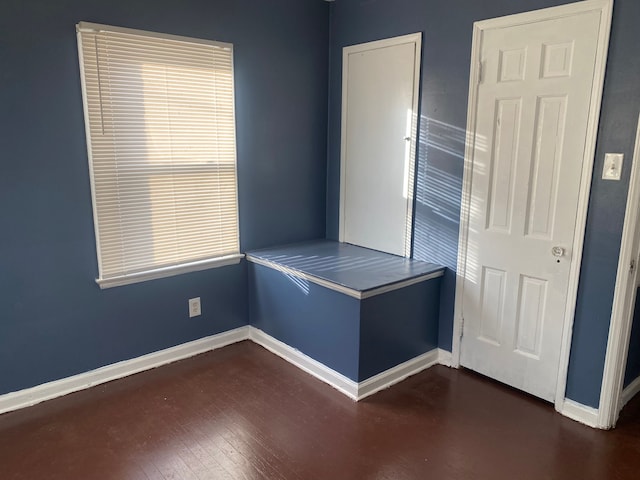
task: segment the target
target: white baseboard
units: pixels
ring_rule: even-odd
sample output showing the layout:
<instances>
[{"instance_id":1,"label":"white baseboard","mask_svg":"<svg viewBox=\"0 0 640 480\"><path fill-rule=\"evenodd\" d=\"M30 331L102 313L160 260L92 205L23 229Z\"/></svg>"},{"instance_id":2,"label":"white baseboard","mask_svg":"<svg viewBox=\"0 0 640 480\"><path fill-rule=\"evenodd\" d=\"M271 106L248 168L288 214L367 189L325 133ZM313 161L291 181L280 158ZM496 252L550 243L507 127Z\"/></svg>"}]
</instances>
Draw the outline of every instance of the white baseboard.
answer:
<instances>
[{"instance_id":1,"label":"white baseboard","mask_svg":"<svg viewBox=\"0 0 640 480\"><path fill-rule=\"evenodd\" d=\"M358 383L252 326L245 326L239 328L124 361L109 365L90 371L15 392L0 395L0 414L26 407L51 399L124 377L232 344L240 341L249 339L313 376L333 387L354 400L358 401L395 384L436 364L451 365L451 353L440 349L435 349Z\"/></svg>"},{"instance_id":2,"label":"white baseboard","mask_svg":"<svg viewBox=\"0 0 640 480\"><path fill-rule=\"evenodd\" d=\"M249 326L239 328L138 357L102 367L94 370L15 392L0 395L0 414L26 407L51 399L137 373L179 360L235 343L249 338Z\"/></svg>"},{"instance_id":3,"label":"white baseboard","mask_svg":"<svg viewBox=\"0 0 640 480\"><path fill-rule=\"evenodd\" d=\"M350 379L299 351L274 338L257 328L251 326L250 339L275 354L313 376L333 387L354 400L359 401L379 391L387 388L438 363L442 350L435 349L358 383Z\"/></svg>"},{"instance_id":4,"label":"white baseboard","mask_svg":"<svg viewBox=\"0 0 640 480\"><path fill-rule=\"evenodd\" d=\"M361 400L379 391L387 388L438 363L439 353L438 349L434 349L428 352L378 374L363 381L358 384L358 393L357 400Z\"/></svg>"},{"instance_id":5,"label":"white baseboard","mask_svg":"<svg viewBox=\"0 0 640 480\"><path fill-rule=\"evenodd\" d=\"M578 422L594 428L600 428L598 419L599 415L599 410L568 399L565 399L560 413L569 418Z\"/></svg>"},{"instance_id":6,"label":"white baseboard","mask_svg":"<svg viewBox=\"0 0 640 480\"><path fill-rule=\"evenodd\" d=\"M255 327L251 326L249 335L249 339L304 371L335 388L344 394L355 400L358 400L358 384L354 381L339 373L290 346L278 340Z\"/></svg>"},{"instance_id":7,"label":"white baseboard","mask_svg":"<svg viewBox=\"0 0 640 480\"><path fill-rule=\"evenodd\" d=\"M640 393L640 376L633 381L622 391L621 400L621 404L620 409L622 409L636 394Z\"/></svg>"},{"instance_id":8,"label":"white baseboard","mask_svg":"<svg viewBox=\"0 0 640 480\"><path fill-rule=\"evenodd\" d=\"M452 352L450 352L439 348L437 349L438 353L438 364L449 367L452 367Z\"/></svg>"}]
</instances>

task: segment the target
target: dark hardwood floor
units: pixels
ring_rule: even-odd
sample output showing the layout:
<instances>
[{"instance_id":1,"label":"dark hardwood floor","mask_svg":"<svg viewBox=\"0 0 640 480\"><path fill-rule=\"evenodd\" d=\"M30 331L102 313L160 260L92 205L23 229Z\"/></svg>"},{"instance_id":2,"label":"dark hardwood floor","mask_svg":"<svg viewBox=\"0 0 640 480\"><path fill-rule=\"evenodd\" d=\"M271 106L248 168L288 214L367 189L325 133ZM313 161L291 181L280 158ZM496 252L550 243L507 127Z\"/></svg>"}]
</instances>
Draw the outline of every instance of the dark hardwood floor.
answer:
<instances>
[{"instance_id":1,"label":"dark hardwood floor","mask_svg":"<svg viewBox=\"0 0 640 480\"><path fill-rule=\"evenodd\" d=\"M640 399L633 400L623 412L618 428L609 432L593 430L556 414L550 405L476 375L436 366L358 404L251 342L241 343L18 411L0 415L0 479L63 479L67 480L116 479L464 479L640 479Z\"/></svg>"}]
</instances>

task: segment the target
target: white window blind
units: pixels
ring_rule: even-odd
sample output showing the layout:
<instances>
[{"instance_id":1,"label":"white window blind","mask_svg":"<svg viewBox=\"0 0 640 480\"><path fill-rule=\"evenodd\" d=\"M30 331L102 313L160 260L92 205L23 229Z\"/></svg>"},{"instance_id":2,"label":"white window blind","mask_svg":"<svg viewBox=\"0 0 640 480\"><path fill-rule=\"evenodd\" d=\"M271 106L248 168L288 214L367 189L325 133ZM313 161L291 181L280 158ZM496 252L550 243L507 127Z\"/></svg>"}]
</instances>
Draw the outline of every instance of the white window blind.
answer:
<instances>
[{"instance_id":1,"label":"white window blind","mask_svg":"<svg viewBox=\"0 0 640 480\"><path fill-rule=\"evenodd\" d=\"M103 287L113 286L218 264L239 262L239 247L232 45L81 22L77 27L93 200L99 269L98 283Z\"/></svg>"}]
</instances>

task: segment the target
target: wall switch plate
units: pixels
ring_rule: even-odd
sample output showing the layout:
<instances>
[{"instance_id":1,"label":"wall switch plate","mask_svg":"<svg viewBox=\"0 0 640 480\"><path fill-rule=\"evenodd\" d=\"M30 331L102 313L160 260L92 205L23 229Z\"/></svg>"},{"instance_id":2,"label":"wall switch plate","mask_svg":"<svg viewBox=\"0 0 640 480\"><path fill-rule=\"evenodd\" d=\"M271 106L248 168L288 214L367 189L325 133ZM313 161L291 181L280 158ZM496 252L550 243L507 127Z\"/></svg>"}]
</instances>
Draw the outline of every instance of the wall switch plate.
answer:
<instances>
[{"instance_id":1,"label":"wall switch plate","mask_svg":"<svg viewBox=\"0 0 640 480\"><path fill-rule=\"evenodd\" d=\"M196 297L188 300L189 310L189 316L190 318L194 317L202 315L201 314L201 306L200 297Z\"/></svg>"},{"instance_id":2,"label":"wall switch plate","mask_svg":"<svg viewBox=\"0 0 640 480\"><path fill-rule=\"evenodd\" d=\"M606 153L605 158L602 176L603 180L620 180L624 155L619 153Z\"/></svg>"}]
</instances>

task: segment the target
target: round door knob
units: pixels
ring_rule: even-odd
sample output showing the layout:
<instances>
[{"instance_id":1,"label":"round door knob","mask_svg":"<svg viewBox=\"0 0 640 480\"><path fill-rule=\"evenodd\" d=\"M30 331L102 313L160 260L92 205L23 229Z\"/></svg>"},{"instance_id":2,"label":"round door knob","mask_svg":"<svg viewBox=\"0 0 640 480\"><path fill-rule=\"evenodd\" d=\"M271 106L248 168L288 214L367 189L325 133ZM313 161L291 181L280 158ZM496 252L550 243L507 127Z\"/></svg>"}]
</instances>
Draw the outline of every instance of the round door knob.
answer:
<instances>
[{"instance_id":1,"label":"round door knob","mask_svg":"<svg viewBox=\"0 0 640 480\"><path fill-rule=\"evenodd\" d=\"M556 257L561 257L564 255L565 251L565 249L561 247L557 246L554 246L551 251L553 256Z\"/></svg>"}]
</instances>

